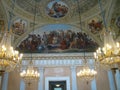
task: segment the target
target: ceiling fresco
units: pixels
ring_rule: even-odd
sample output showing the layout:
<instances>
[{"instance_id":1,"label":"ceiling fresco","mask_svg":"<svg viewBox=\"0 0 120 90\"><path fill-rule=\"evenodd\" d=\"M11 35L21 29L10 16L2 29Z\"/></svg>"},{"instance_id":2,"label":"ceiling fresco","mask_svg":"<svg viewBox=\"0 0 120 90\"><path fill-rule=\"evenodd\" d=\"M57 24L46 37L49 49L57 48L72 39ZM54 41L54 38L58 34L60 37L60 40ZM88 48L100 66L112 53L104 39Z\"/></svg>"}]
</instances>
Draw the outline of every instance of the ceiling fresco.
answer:
<instances>
[{"instance_id":1,"label":"ceiling fresco","mask_svg":"<svg viewBox=\"0 0 120 90\"><path fill-rule=\"evenodd\" d=\"M99 12L99 7L96 5L98 4L97 0L89 0L91 1L87 0L36 0L38 1L34 0L16 0L14 12L21 15L26 18L30 19L28 20L33 20L33 18L36 10L36 15L37 19L36 21L40 24L42 23L40 22L45 23L73 23L78 22L79 14L79 9L80 7L80 12L84 19L88 18L92 15ZM3 0L3 2L7 3L7 9L11 9L9 8L13 6L13 0ZM55 2L56 3L61 6L58 6L54 7ZM102 0L103 3L104 1L104 5L106 4L106 0ZM56 12L55 9L58 11L57 9L59 9L59 12ZM58 18L59 16L60 15L61 18ZM55 17L58 16L57 18L52 18ZM36 9L35 11L35 7L36 5ZM52 8L51 6L52 4ZM95 13L92 13L93 12ZM58 15L55 15L56 14ZM53 16L50 16L51 15Z\"/></svg>"},{"instance_id":2,"label":"ceiling fresco","mask_svg":"<svg viewBox=\"0 0 120 90\"><path fill-rule=\"evenodd\" d=\"M25 19L17 18L19 19L14 20L12 24L12 32L15 34L20 36L26 32L27 28L28 25L26 24L28 24L27 21L23 20Z\"/></svg>"},{"instance_id":3,"label":"ceiling fresco","mask_svg":"<svg viewBox=\"0 0 120 90\"><path fill-rule=\"evenodd\" d=\"M31 33L21 42L17 48L19 51L26 52L31 52L48 53L61 53L68 52L66 53L71 52L80 52L87 51L91 52L95 50L98 46L98 45L93 39L92 40L90 36L78 29L74 28L73 27L69 25L59 24L53 24L55 25L51 24L53 25L47 25Z\"/></svg>"},{"instance_id":4,"label":"ceiling fresco","mask_svg":"<svg viewBox=\"0 0 120 90\"><path fill-rule=\"evenodd\" d=\"M59 52L57 53L66 52L79 52L83 51L83 48L87 51L94 51L99 45L102 46L103 42L104 25L103 22L100 12L97 0L16 0L15 4L13 2L13 0L2 0L3 3L5 8L6 8L6 12L10 12L14 13L15 16L12 18L12 22L11 26L14 36L14 47L16 47L23 52L30 52L31 50L35 52L46 53L50 53ZM120 1L118 0L110 0L109 2L106 0L102 0L102 3L106 18L109 18L110 23L108 23L108 26L111 26L109 30L113 30L114 33L114 34L118 36L114 38L120 37L119 36L120 31L119 21L120 23L120 13L115 11L118 11L120 8L118 8L120 3ZM35 12L36 11L35 21L35 27L33 30L33 25ZM82 24L80 26L80 15L81 17ZM14 10L10 9L14 6L12 5L15 5L15 6ZM112 11L109 11L109 7L110 9ZM82 27L82 30L79 29ZM35 10L35 6L36 6L36 10ZM82 47L85 45L86 47ZM116 31L114 31L115 28Z\"/></svg>"},{"instance_id":5,"label":"ceiling fresco","mask_svg":"<svg viewBox=\"0 0 120 90\"><path fill-rule=\"evenodd\" d=\"M68 10L69 10L67 5L61 1L53 1L49 3L48 4L46 8L46 13L51 17L56 18L60 18L65 16L68 12Z\"/></svg>"},{"instance_id":6,"label":"ceiling fresco","mask_svg":"<svg viewBox=\"0 0 120 90\"><path fill-rule=\"evenodd\" d=\"M41 15L42 13L41 9L42 11L44 6L44 11L46 6L47 8L47 5L52 4L50 3L54 4L51 2L58 2L60 5L61 1L63 5L64 3L65 7L66 5L68 9L70 8L71 9L72 7L72 12L74 12L76 10L77 6L77 0L48 0L44 1L44 0L17 0L16 2L19 7L30 13L34 14L35 13L34 10L35 5L35 1L37 2L37 8L36 12L37 10L37 15ZM80 7L82 7L81 13L82 11L82 13L88 11L89 9L97 4L97 0L79 0L80 4Z\"/></svg>"}]
</instances>

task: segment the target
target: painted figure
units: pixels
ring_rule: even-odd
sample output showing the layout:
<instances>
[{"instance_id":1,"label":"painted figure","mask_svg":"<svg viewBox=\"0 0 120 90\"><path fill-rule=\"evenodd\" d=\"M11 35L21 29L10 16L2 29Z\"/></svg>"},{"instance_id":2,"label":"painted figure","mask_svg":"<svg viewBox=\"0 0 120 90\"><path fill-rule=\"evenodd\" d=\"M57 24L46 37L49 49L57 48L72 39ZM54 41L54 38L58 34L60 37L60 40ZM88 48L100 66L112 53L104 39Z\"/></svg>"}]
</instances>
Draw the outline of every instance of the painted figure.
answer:
<instances>
[{"instance_id":1,"label":"painted figure","mask_svg":"<svg viewBox=\"0 0 120 90\"><path fill-rule=\"evenodd\" d=\"M64 4L60 2L52 2L52 6L51 7L49 6L47 7L48 15L55 18L59 18L65 16L66 15L68 11L68 7Z\"/></svg>"},{"instance_id":2,"label":"painted figure","mask_svg":"<svg viewBox=\"0 0 120 90\"><path fill-rule=\"evenodd\" d=\"M102 22L103 21L97 21L97 22L94 20L92 20L88 25L91 32L95 34L99 31L101 31L103 27Z\"/></svg>"},{"instance_id":3,"label":"painted figure","mask_svg":"<svg viewBox=\"0 0 120 90\"><path fill-rule=\"evenodd\" d=\"M12 26L13 32L14 33L18 35L22 35L25 31L25 26L26 28L25 21L24 23L22 19L18 20L20 21L16 21L15 24L14 22Z\"/></svg>"}]
</instances>

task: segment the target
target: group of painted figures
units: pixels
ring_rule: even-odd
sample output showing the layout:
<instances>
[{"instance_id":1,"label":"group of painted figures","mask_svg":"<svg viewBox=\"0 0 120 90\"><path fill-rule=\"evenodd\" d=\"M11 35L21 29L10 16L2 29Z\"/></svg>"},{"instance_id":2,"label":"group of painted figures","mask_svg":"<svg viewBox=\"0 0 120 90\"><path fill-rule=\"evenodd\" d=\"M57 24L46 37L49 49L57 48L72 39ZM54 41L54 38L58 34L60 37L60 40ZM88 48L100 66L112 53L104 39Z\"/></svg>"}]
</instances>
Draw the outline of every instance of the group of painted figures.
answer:
<instances>
[{"instance_id":1,"label":"group of painted figures","mask_svg":"<svg viewBox=\"0 0 120 90\"><path fill-rule=\"evenodd\" d=\"M22 19L20 19L20 20L14 23L13 23L12 27L13 33L18 34L16 35L21 35L25 32L26 26Z\"/></svg>"},{"instance_id":2,"label":"group of painted figures","mask_svg":"<svg viewBox=\"0 0 120 90\"><path fill-rule=\"evenodd\" d=\"M29 35L26 39L22 41L20 45L19 44L18 49L26 51L30 51L31 49L31 51L40 52L47 52L45 51L50 52L56 52L60 50L62 50L64 53L64 51L68 51L68 52L73 50L75 49L83 51L82 50L84 49L89 50L87 51L92 50L95 48L97 48L98 45L86 34L81 32L75 32L71 30L56 30L49 32L50 33L44 32L42 35L38 34L29 34Z\"/></svg>"},{"instance_id":3,"label":"group of painted figures","mask_svg":"<svg viewBox=\"0 0 120 90\"><path fill-rule=\"evenodd\" d=\"M67 6L57 2L54 2L52 6L53 7L47 7L48 15L55 18L59 18L65 16L68 11L68 7Z\"/></svg>"}]
</instances>

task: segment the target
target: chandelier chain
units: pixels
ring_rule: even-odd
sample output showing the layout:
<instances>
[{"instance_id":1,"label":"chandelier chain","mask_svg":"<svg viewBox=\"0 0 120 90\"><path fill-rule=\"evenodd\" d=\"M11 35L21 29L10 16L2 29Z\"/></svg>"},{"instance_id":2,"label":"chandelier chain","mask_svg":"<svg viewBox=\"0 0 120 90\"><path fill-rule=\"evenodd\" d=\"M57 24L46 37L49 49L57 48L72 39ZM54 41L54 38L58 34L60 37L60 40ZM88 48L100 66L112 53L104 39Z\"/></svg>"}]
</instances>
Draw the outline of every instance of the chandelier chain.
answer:
<instances>
[{"instance_id":1,"label":"chandelier chain","mask_svg":"<svg viewBox=\"0 0 120 90\"><path fill-rule=\"evenodd\" d=\"M101 0L98 0L99 8L100 8L101 14L105 28L106 31L108 31L107 25L105 17L105 13L103 9Z\"/></svg>"},{"instance_id":2,"label":"chandelier chain","mask_svg":"<svg viewBox=\"0 0 120 90\"><path fill-rule=\"evenodd\" d=\"M86 46L86 39L85 41L86 36L85 38L86 34L83 38L84 44L83 49L84 51L83 52L84 56L83 57L84 65L82 69L83 70L80 70L77 74L78 78L79 76L81 80L82 79L86 81L87 81L88 84L88 80L89 81L93 80L96 75L97 75L97 71L95 71L95 70L90 68L85 57L87 56L85 56ZM78 10L79 14L80 26L81 32L83 28L82 29L82 24L81 11L83 9L80 8L79 1L77 0L77 3L79 11Z\"/></svg>"},{"instance_id":3,"label":"chandelier chain","mask_svg":"<svg viewBox=\"0 0 120 90\"><path fill-rule=\"evenodd\" d=\"M33 60L32 54L32 50L30 50L31 52L31 60L30 60L28 65L26 69L21 72L20 75L25 82L25 83L30 84L34 81L38 81L40 76L40 73L38 72L38 68L33 65L33 61L32 58ZM36 15L36 1L35 4L35 9L34 7L35 11L33 21L33 27L32 34L34 34L35 25Z\"/></svg>"}]
</instances>

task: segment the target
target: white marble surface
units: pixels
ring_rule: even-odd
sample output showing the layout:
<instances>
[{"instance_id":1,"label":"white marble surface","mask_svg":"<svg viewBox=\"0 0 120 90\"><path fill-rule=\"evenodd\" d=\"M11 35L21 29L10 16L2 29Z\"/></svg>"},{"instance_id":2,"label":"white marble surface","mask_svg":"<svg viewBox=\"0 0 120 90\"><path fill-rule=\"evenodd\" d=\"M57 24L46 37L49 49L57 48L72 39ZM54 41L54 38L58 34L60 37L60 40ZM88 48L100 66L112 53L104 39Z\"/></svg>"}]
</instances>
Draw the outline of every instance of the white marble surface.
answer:
<instances>
[{"instance_id":1,"label":"white marble surface","mask_svg":"<svg viewBox=\"0 0 120 90\"><path fill-rule=\"evenodd\" d=\"M77 86L76 73L76 67L75 66L71 66L71 72L72 84L72 90L77 90Z\"/></svg>"},{"instance_id":2,"label":"white marble surface","mask_svg":"<svg viewBox=\"0 0 120 90\"><path fill-rule=\"evenodd\" d=\"M44 85L43 83L44 79L44 68L40 68L39 71L40 74L40 78L38 84L38 90L44 90L43 84Z\"/></svg>"},{"instance_id":3,"label":"white marble surface","mask_svg":"<svg viewBox=\"0 0 120 90\"><path fill-rule=\"evenodd\" d=\"M8 81L9 73L4 73L2 85L2 90L7 90L8 85Z\"/></svg>"},{"instance_id":4,"label":"white marble surface","mask_svg":"<svg viewBox=\"0 0 120 90\"><path fill-rule=\"evenodd\" d=\"M109 81L110 90L116 90L114 77L112 71L108 71L108 75Z\"/></svg>"}]
</instances>

